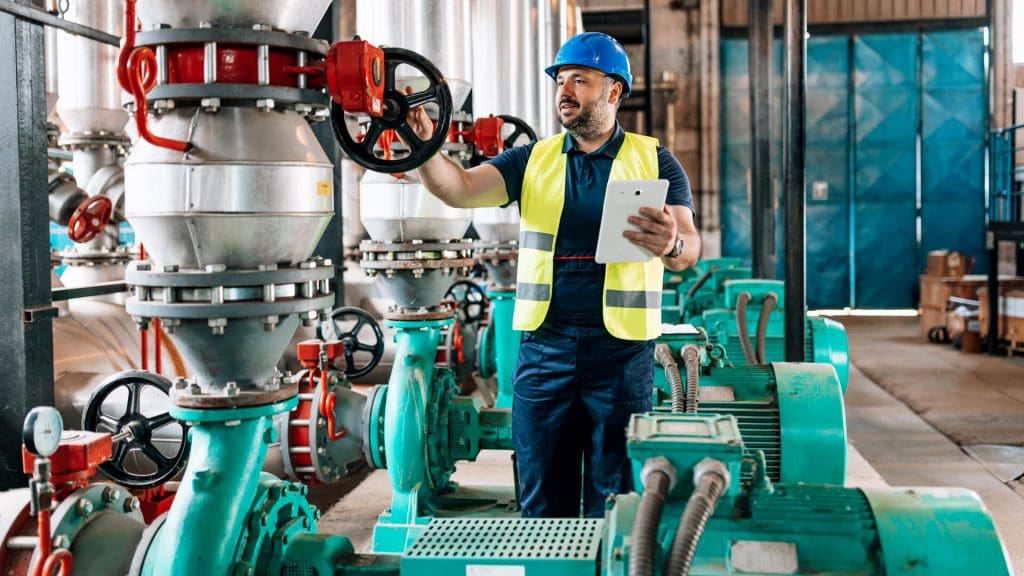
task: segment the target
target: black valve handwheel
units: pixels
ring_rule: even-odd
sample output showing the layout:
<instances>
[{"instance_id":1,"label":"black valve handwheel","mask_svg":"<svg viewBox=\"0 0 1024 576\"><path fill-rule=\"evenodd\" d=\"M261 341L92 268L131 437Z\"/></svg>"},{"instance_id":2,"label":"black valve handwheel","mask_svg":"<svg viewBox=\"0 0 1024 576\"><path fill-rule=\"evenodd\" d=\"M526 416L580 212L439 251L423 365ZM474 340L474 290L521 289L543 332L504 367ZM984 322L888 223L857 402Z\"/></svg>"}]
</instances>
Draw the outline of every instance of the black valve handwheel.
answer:
<instances>
[{"instance_id":1,"label":"black valve handwheel","mask_svg":"<svg viewBox=\"0 0 1024 576\"><path fill-rule=\"evenodd\" d=\"M489 302L485 291L479 284L466 280L460 280L453 283L445 293L445 299L455 301L459 322L465 326L470 326L479 322L483 317Z\"/></svg>"},{"instance_id":2,"label":"black valve handwheel","mask_svg":"<svg viewBox=\"0 0 1024 576\"><path fill-rule=\"evenodd\" d=\"M151 372L136 370L121 372L113 375L100 384L92 393L82 417L82 430L108 433L116 435L127 431L131 433L128 437L114 443L111 460L98 466L106 475L117 483L128 487L145 489L160 485L173 478L187 464L190 445L188 438L188 426L176 420L167 411L151 416L144 415L142 407L143 390L153 389L169 398L166 405L170 405L169 392L172 384L166 378ZM170 457L161 452L154 443L153 432L174 424L180 426L181 436L176 453ZM128 455L133 452L140 453L156 467L156 471L151 473L133 471L129 469ZM127 390L127 397L122 411L107 414L103 409L111 395L122 389Z\"/></svg>"},{"instance_id":3,"label":"black valve handwheel","mask_svg":"<svg viewBox=\"0 0 1024 576\"><path fill-rule=\"evenodd\" d=\"M369 170L387 173L407 172L420 166L438 152L447 141L453 113L453 103L447 82L436 66L424 57L412 51L400 48L384 48L384 111L381 117L371 117L364 138L358 143L346 126L343 110L338 103L332 100L331 122L338 142L350 159ZM438 115L433 134L429 140L421 140L407 120L407 114L411 109L433 103L438 106ZM373 150L385 130L394 130L409 149L408 156L396 159L379 158ZM403 87L396 86L396 72L400 65L408 65L423 74L430 83L426 89L410 94L405 93Z\"/></svg>"},{"instance_id":4,"label":"black valve handwheel","mask_svg":"<svg viewBox=\"0 0 1024 576\"><path fill-rule=\"evenodd\" d=\"M346 366L344 372L348 378L353 379L361 377L367 374L377 366L383 356L384 350L384 338L380 326L372 316L363 310L355 307L344 307L333 310L330 314L328 319L319 324L319 337L323 340L339 340L343 343ZM372 357L363 365L358 367L355 357L355 352L368 352ZM368 325L371 329L373 340L368 342L359 338Z\"/></svg>"},{"instance_id":5,"label":"black valve handwheel","mask_svg":"<svg viewBox=\"0 0 1024 576\"><path fill-rule=\"evenodd\" d=\"M512 126L514 130L508 137L503 139L504 150L507 150L517 145L532 143L537 141L538 137L535 131L522 119L511 115L499 115L498 118L502 119L506 125ZM528 138L528 142L519 142L524 135Z\"/></svg>"}]
</instances>

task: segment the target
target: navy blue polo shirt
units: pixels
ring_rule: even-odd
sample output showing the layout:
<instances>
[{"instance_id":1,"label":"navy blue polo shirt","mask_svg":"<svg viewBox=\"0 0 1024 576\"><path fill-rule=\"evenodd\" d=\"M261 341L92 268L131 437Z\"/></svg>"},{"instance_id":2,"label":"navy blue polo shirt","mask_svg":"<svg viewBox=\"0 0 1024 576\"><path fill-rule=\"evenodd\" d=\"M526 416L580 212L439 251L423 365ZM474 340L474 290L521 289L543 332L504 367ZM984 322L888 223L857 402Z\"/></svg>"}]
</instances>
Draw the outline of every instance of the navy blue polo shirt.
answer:
<instances>
[{"instance_id":1,"label":"navy blue polo shirt","mask_svg":"<svg viewBox=\"0 0 1024 576\"><path fill-rule=\"evenodd\" d=\"M613 161L624 141L625 133L617 123L613 136L600 148L590 153L584 153L571 135L566 135L562 152L568 155L566 167L565 204L561 215L555 249L554 278L551 304L546 321L602 326L602 293L604 266L594 261L605 193ZM533 143L509 149L488 162L498 169L503 178L510 203L520 200L525 172ZM668 149L658 146L659 178L669 180L666 204L685 206L693 210L694 206L688 178L682 167Z\"/></svg>"}]
</instances>

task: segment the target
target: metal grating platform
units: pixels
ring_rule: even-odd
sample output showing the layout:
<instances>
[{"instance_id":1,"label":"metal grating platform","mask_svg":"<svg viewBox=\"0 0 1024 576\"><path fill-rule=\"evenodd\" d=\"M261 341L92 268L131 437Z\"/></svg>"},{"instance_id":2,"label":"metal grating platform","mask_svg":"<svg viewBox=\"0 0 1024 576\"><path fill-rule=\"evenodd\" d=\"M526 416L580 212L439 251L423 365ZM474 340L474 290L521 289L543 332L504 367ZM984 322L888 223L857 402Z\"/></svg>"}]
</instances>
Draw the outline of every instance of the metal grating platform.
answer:
<instances>
[{"instance_id":1,"label":"metal grating platform","mask_svg":"<svg viewBox=\"0 0 1024 576\"><path fill-rule=\"evenodd\" d=\"M524 575L556 572L561 576L594 574L600 549L604 520L594 519L438 518L431 521L426 530L402 557L401 568L416 573L468 574L478 572L473 567L494 566L505 566L509 568L508 573ZM494 574L505 574L499 569Z\"/></svg>"}]
</instances>

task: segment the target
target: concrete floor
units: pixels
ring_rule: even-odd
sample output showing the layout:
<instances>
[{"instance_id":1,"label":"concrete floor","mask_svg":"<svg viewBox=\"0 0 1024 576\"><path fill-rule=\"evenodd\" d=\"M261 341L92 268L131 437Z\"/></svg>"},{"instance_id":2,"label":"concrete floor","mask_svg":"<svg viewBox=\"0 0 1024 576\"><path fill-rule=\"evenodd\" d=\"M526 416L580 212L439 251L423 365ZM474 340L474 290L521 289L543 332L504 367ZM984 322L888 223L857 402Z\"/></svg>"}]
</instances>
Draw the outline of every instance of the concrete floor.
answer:
<instances>
[{"instance_id":1,"label":"concrete floor","mask_svg":"<svg viewBox=\"0 0 1024 576\"><path fill-rule=\"evenodd\" d=\"M993 514L1016 572L1024 574L1024 465L1024 406L1024 359L1010 359L978 355L966 356L948 346L929 344L917 335L916 318L836 318L847 326L853 362L846 399L849 442L847 485L852 487L909 486L962 486L977 492ZM369 552L373 526L380 512L389 505L390 490L386 471L363 471L332 494L321 493L317 498L325 512L320 524L321 531L349 536L359 552ZM507 452L484 452L476 463L460 463L453 478L472 493L498 486L504 497L511 497L512 469Z\"/></svg>"}]
</instances>

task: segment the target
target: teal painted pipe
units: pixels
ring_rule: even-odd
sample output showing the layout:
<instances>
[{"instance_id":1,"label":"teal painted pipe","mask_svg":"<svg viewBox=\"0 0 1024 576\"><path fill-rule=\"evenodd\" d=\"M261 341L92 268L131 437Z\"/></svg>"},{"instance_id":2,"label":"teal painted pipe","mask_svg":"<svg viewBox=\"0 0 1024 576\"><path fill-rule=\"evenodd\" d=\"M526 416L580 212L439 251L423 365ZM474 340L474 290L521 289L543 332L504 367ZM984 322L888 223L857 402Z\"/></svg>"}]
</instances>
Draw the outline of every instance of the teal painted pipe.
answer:
<instances>
[{"instance_id":1,"label":"teal painted pipe","mask_svg":"<svg viewBox=\"0 0 1024 576\"><path fill-rule=\"evenodd\" d=\"M386 325L397 329L395 339L397 346L395 361L386 391L384 437L387 467L393 491L390 510L381 516L374 535L374 552L401 553L418 536L428 519L420 520L420 514L432 487L428 468L427 405L431 395L434 367L439 341L440 330L452 324L453 318L430 321L385 321Z\"/></svg>"},{"instance_id":2,"label":"teal painted pipe","mask_svg":"<svg viewBox=\"0 0 1024 576\"><path fill-rule=\"evenodd\" d=\"M513 395L513 375L518 358L521 336L521 332L513 330L513 314L515 302L515 292L490 289L488 294L492 302L492 316L493 320L491 329L495 330L495 343L497 382L498 393L495 404L496 408L511 408Z\"/></svg>"},{"instance_id":3,"label":"teal painted pipe","mask_svg":"<svg viewBox=\"0 0 1024 576\"><path fill-rule=\"evenodd\" d=\"M192 444L189 462L168 515L144 563L143 574L155 576L179 576L187 574L230 574L239 552L239 539L253 503L268 445L276 441L276 430L271 421L272 414L292 410L299 400L293 398L285 402L243 409L193 410L173 407L170 414L177 419L193 423L189 432Z\"/></svg>"}]
</instances>

